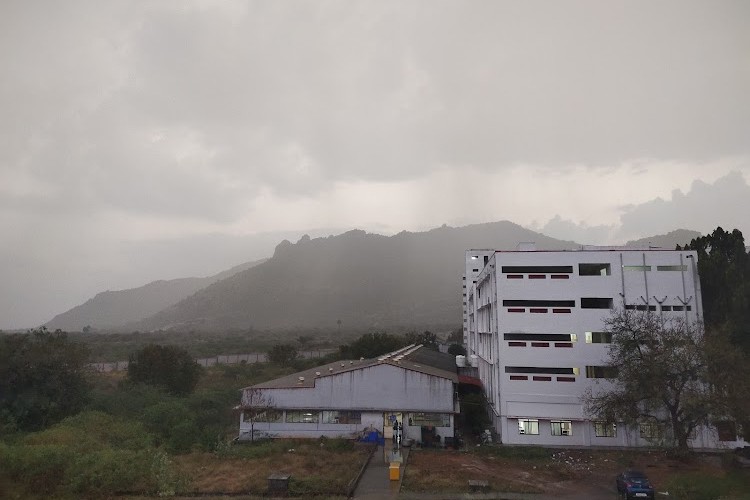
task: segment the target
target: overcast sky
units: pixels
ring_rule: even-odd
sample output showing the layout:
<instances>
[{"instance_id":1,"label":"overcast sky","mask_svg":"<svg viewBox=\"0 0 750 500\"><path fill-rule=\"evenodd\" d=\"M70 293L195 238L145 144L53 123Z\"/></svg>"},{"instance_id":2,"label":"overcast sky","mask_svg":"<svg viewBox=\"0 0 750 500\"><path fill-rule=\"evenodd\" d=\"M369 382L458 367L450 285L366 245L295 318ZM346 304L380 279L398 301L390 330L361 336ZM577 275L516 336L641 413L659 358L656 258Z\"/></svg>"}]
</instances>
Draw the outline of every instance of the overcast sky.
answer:
<instances>
[{"instance_id":1,"label":"overcast sky","mask_svg":"<svg viewBox=\"0 0 750 500\"><path fill-rule=\"evenodd\" d=\"M750 233L750 1L734 1L367 1L64 1L3 0L0 11L0 328L33 327L103 291L139 286L151 280L210 274L269 254L280 239L331 234L355 227L384 234L507 219L553 236L592 244L615 243L685 227L708 233L718 225Z\"/></svg>"}]
</instances>

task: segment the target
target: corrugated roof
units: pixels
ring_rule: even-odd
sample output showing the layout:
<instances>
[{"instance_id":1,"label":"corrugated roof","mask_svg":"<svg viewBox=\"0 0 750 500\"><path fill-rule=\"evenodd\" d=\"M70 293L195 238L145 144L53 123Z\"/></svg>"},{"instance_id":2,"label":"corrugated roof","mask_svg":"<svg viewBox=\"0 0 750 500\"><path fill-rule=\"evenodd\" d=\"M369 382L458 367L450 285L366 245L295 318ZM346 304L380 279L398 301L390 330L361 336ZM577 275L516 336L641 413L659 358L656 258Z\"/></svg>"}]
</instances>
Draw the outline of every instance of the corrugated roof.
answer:
<instances>
[{"instance_id":1,"label":"corrugated roof","mask_svg":"<svg viewBox=\"0 0 750 500\"><path fill-rule=\"evenodd\" d=\"M427 349L421 346L411 346L373 359L337 361L295 373L276 379L260 383L247 388L267 389L278 388L314 388L316 379L340 374L346 372L363 369L382 364L386 364L425 374L448 379L455 383L459 383L455 365L455 359L451 356ZM452 358L452 365L447 365L445 356Z\"/></svg>"}]
</instances>

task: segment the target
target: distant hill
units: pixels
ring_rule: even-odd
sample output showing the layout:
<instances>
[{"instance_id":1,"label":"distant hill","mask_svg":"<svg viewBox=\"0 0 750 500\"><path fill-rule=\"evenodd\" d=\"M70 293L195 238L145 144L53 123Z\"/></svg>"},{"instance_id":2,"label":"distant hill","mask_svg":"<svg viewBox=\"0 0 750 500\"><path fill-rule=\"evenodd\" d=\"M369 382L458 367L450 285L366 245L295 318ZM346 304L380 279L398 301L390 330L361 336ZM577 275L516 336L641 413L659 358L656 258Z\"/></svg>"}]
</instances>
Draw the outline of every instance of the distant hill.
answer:
<instances>
[{"instance_id":1,"label":"distant hill","mask_svg":"<svg viewBox=\"0 0 750 500\"><path fill-rule=\"evenodd\" d=\"M520 241L534 241L538 249L571 249L580 246L573 242L554 239L506 221L454 228L445 226L425 232L404 232L388 237L356 230L333 237L312 239L305 237L295 244L285 240L277 246L273 257L265 262L210 285L178 303L130 327L143 331L158 329L179 329L214 330L230 328L250 328L336 327L338 319L347 327L372 328L395 326L410 327L459 326L461 316L461 283L464 250L470 248L514 249Z\"/></svg>"},{"instance_id":2,"label":"distant hill","mask_svg":"<svg viewBox=\"0 0 750 500\"><path fill-rule=\"evenodd\" d=\"M151 316L160 311L175 304L203 288L264 262L265 259L239 265L210 277L198 278L187 278L155 281L140 287L126 290L101 292L83 304L56 316L45 325L50 329L60 329L68 331L80 331L87 326L100 330L116 329Z\"/></svg>"},{"instance_id":3,"label":"distant hill","mask_svg":"<svg viewBox=\"0 0 750 500\"><path fill-rule=\"evenodd\" d=\"M700 232L684 229L677 229L666 234L647 237L636 240L628 241L625 246L634 247L656 247L668 249L675 249L677 245L683 246L689 244L693 239L701 236Z\"/></svg>"}]
</instances>

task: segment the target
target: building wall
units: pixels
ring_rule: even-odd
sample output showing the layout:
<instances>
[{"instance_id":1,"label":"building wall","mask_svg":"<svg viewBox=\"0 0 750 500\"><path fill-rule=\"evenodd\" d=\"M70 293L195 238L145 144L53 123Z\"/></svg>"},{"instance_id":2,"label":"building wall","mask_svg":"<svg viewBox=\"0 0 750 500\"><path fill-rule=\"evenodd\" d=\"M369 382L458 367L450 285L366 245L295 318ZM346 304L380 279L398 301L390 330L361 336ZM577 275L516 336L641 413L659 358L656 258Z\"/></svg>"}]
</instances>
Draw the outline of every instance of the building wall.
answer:
<instances>
[{"instance_id":1,"label":"building wall","mask_svg":"<svg viewBox=\"0 0 750 500\"><path fill-rule=\"evenodd\" d=\"M453 436L454 388L453 380L410 370L384 363L365 367L315 379L315 387L261 389L270 406L284 413L278 422L258 422L253 426L255 437L305 437L316 438L320 436L350 438L359 436L373 429L384 432L384 416L389 413L399 413L403 414L405 437L421 441L421 427L407 425L413 412L443 414L450 414L450 426L435 428L440 437ZM285 421L285 412L293 410L309 410L316 415L325 410L361 411L361 424L325 424L319 421L291 423ZM240 414L240 439L249 439L251 424ZM243 404L248 404L247 396L243 394Z\"/></svg>"},{"instance_id":2,"label":"building wall","mask_svg":"<svg viewBox=\"0 0 750 500\"><path fill-rule=\"evenodd\" d=\"M488 400L495 415L496 430L504 443L517 444L641 446L653 443L640 437L638 430L618 429L616 437L595 437L592 423L585 419L580 399L587 388L608 383L603 379L587 378L586 367L606 365L609 344L587 343L586 332L604 331L604 319L613 312L608 308L584 308L582 298L611 299L613 307L651 307L655 313L700 322L702 307L695 251L675 251L607 249L551 252L494 252L467 291L467 344L469 353L479 356L479 370ZM568 336L567 341L508 340L504 334L559 334ZM518 418L539 419L539 435L519 434ZM551 420L570 420L572 433L566 436L551 436ZM508 373L520 367L569 370L573 373ZM585 275L579 264L596 264L609 265L604 274ZM708 433L700 432L694 440L700 447L712 447ZM569 301L543 307L530 301ZM563 266L556 269L529 270L529 266Z\"/></svg>"},{"instance_id":3,"label":"building wall","mask_svg":"<svg viewBox=\"0 0 750 500\"><path fill-rule=\"evenodd\" d=\"M453 382L451 380L410 370L384 363L317 378L314 387L268 389L262 390L272 401L272 405L277 408L286 408L379 410L439 412L454 412Z\"/></svg>"}]
</instances>

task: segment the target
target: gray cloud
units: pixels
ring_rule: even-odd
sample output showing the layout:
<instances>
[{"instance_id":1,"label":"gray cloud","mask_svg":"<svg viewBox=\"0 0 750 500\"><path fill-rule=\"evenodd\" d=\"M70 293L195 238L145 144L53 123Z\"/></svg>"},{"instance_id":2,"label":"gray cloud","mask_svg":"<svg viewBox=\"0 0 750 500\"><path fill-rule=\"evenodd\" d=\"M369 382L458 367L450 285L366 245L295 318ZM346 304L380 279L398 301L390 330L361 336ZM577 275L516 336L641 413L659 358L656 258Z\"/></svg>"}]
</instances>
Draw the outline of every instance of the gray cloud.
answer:
<instances>
[{"instance_id":1,"label":"gray cloud","mask_svg":"<svg viewBox=\"0 0 750 500\"><path fill-rule=\"evenodd\" d=\"M745 2L633 2L617 5L592 0L561 3L476 1L349 2L76 1L44 3L9 0L0 4L0 231L5 236L0 258L0 318L13 325L44 321L51 308L81 300L101 289L138 285L127 278L175 277L178 267L155 277L144 263L161 262L149 241L181 241L208 233L245 234L266 230L277 215L264 205L270 196L304 208L334 198L341 185L354 186L367 197L366 185L415 184L437 172L449 172L451 192L436 200L428 190L386 198L366 216L370 227L398 227L405 218L413 221L408 229L428 225L437 205L451 220L493 220L505 218L466 198L476 186L461 186L462 172L482 170L500 181L526 164L541 176L564 176L562 167L581 166L602 170L636 160L663 160L694 163L749 155L746 130L750 130L750 76L746 65L750 36L750 6ZM647 217L665 208L655 204L628 209L622 219L622 234L662 227ZM548 213L561 215L545 226L552 233L578 230L551 200ZM584 221L578 229L596 239L604 238L608 226ZM404 210L417 205L421 213L386 221L380 212ZM702 189L696 184L684 201L674 197L669 206L692 203ZM137 258L123 249L130 241L141 245ZM317 208L322 214L356 210L351 207ZM207 261L196 259L196 275L212 267ZM319 219L312 227L351 225ZM128 266L145 265L143 272L127 272ZM236 264L227 254L219 265ZM668 216L679 218L684 210L674 210Z\"/></svg>"}]
</instances>

